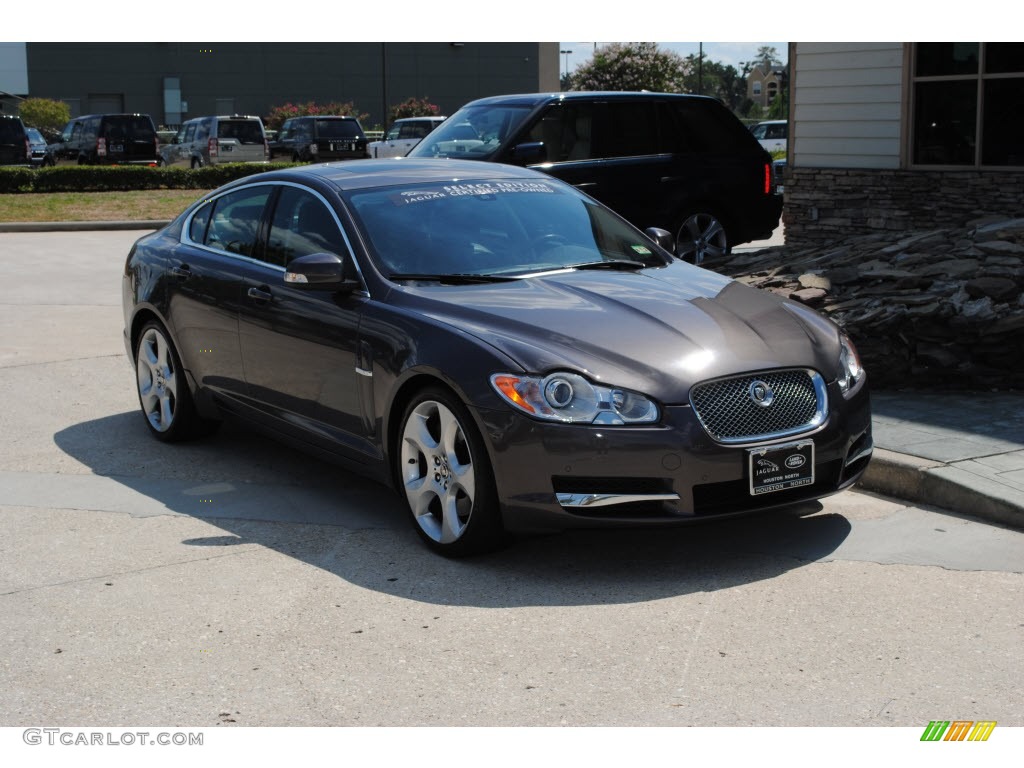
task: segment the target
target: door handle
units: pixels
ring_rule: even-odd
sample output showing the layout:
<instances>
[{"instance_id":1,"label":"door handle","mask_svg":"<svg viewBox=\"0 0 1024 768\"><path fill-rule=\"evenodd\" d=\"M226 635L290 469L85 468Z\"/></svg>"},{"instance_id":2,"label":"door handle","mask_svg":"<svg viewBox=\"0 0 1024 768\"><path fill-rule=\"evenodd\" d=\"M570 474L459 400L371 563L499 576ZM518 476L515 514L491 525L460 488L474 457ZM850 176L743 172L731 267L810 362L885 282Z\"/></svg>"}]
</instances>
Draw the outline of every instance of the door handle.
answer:
<instances>
[{"instance_id":1,"label":"door handle","mask_svg":"<svg viewBox=\"0 0 1024 768\"><path fill-rule=\"evenodd\" d=\"M172 267L171 272L174 277L185 279L191 277L193 274L188 264L183 264Z\"/></svg>"},{"instance_id":2,"label":"door handle","mask_svg":"<svg viewBox=\"0 0 1024 768\"><path fill-rule=\"evenodd\" d=\"M247 292L248 297L258 302L268 302L272 300L272 295L267 287L265 286L261 288L249 288Z\"/></svg>"}]
</instances>

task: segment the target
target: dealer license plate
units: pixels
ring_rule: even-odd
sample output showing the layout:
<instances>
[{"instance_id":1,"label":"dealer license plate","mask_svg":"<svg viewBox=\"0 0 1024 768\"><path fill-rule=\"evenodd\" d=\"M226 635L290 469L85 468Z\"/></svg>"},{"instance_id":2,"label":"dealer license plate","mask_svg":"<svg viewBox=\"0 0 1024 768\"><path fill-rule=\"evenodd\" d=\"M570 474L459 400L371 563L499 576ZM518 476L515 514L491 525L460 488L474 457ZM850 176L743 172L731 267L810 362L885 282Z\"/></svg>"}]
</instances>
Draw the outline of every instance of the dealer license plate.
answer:
<instances>
[{"instance_id":1,"label":"dealer license plate","mask_svg":"<svg viewBox=\"0 0 1024 768\"><path fill-rule=\"evenodd\" d=\"M749 464L750 494L756 496L797 487L812 485L814 481L814 443L810 439L786 444L748 450Z\"/></svg>"}]
</instances>

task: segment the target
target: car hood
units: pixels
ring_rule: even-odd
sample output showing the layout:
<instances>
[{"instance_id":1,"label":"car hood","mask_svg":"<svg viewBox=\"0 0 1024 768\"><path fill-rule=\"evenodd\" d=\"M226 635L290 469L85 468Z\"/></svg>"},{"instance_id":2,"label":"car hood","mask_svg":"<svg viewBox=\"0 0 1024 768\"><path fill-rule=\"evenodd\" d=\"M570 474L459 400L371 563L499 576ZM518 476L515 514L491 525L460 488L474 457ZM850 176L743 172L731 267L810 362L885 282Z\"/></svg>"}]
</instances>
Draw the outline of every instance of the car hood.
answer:
<instances>
[{"instance_id":1,"label":"car hood","mask_svg":"<svg viewBox=\"0 0 1024 768\"><path fill-rule=\"evenodd\" d=\"M528 372L545 373L558 369L578 371L595 381L643 392L667 404L686 404L692 384L730 374L781 367L814 367L830 381L836 376L840 349L838 329L831 321L803 306L703 269L677 261L673 266L630 272L579 271L491 284L462 286L416 285L400 289L395 300L434 319L462 329L507 354Z\"/></svg>"}]
</instances>

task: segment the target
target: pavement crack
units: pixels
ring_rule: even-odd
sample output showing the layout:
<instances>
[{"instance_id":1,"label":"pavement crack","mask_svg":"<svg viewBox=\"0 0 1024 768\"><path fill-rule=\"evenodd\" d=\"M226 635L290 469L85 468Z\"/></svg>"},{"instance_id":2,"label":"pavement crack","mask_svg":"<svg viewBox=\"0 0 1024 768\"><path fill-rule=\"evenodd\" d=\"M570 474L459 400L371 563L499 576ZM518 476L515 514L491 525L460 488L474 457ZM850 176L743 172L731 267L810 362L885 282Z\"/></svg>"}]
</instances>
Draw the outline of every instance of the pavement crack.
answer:
<instances>
[{"instance_id":1,"label":"pavement crack","mask_svg":"<svg viewBox=\"0 0 1024 768\"><path fill-rule=\"evenodd\" d=\"M0 370L7 370L28 367L50 365L62 363L109 358L116 358L125 357L125 352L112 354L88 356L84 357L32 362L10 365L0 365Z\"/></svg>"}]
</instances>

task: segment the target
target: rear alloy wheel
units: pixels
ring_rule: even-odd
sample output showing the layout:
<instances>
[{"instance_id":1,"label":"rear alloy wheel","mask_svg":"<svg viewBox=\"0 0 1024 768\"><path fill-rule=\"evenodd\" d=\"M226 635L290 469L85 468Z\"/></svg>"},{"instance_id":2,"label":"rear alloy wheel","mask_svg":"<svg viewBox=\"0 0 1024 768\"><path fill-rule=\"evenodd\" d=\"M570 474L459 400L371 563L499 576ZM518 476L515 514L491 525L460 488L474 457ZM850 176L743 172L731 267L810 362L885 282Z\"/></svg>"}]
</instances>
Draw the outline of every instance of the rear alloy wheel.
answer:
<instances>
[{"instance_id":1,"label":"rear alloy wheel","mask_svg":"<svg viewBox=\"0 0 1024 768\"><path fill-rule=\"evenodd\" d=\"M160 440L171 442L190 438L211 432L218 426L218 422L203 419L197 414L179 357L162 326L152 320L144 326L140 334L136 352L137 389L141 408L151 432Z\"/></svg>"},{"instance_id":2,"label":"rear alloy wheel","mask_svg":"<svg viewBox=\"0 0 1024 768\"><path fill-rule=\"evenodd\" d=\"M728 255L730 246L725 228L720 219L709 211L691 213L683 219L676 238L676 255L681 259L699 266L707 258L720 258Z\"/></svg>"},{"instance_id":3,"label":"rear alloy wheel","mask_svg":"<svg viewBox=\"0 0 1024 768\"><path fill-rule=\"evenodd\" d=\"M439 388L429 388L419 393L406 408L401 425L400 445L396 453L397 466L395 473L407 502L415 528L430 548L445 556L457 557L494 550L502 544L503 534L492 475L486 451L468 412L454 396Z\"/></svg>"}]
</instances>

